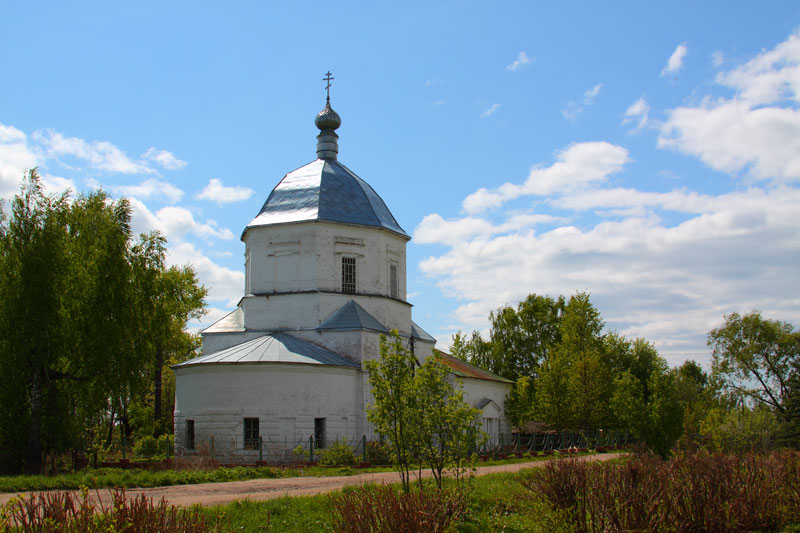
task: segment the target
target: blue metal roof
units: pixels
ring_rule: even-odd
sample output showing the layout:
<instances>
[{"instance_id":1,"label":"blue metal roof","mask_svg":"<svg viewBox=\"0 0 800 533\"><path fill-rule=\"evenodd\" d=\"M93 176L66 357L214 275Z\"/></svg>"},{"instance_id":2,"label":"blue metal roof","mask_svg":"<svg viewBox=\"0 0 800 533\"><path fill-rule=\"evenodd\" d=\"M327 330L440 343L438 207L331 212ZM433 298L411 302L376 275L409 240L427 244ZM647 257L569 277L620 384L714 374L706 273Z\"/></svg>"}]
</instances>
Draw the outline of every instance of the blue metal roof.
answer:
<instances>
[{"instance_id":1,"label":"blue metal roof","mask_svg":"<svg viewBox=\"0 0 800 533\"><path fill-rule=\"evenodd\" d=\"M237 332L241 332L245 331L244 322L244 314L241 308L237 308L233 311L226 315L200 333L216 333Z\"/></svg>"},{"instance_id":2,"label":"blue metal roof","mask_svg":"<svg viewBox=\"0 0 800 533\"><path fill-rule=\"evenodd\" d=\"M319 325L317 330L360 330L367 329L377 331L384 333L389 333L388 329L358 304L354 300L350 300Z\"/></svg>"},{"instance_id":3,"label":"blue metal roof","mask_svg":"<svg viewBox=\"0 0 800 533\"><path fill-rule=\"evenodd\" d=\"M431 342L436 342L436 339L429 334L418 325L412 321L411 335L412 337Z\"/></svg>"},{"instance_id":4,"label":"blue metal roof","mask_svg":"<svg viewBox=\"0 0 800 533\"><path fill-rule=\"evenodd\" d=\"M287 174L272 191L259 213L246 229L258 226L283 223L320 220L384 228L409 238L394 218L384 202L371 186L335 159L318 159Z\"/></svg>"},{"instance_id":5,"label":"blue metal roof","mask_svg":"<svg viewBox=\"0 0 800 533\"><path fill-rule=\"evenodd\" d=\"M281 332L262 336L228 348L192 359L177 365L173 368L182 368L190 366L210 364L254 363L291 363L340 366L359 367L359 364L333 352L285 333Z\"/></svg>"}]
</instances>

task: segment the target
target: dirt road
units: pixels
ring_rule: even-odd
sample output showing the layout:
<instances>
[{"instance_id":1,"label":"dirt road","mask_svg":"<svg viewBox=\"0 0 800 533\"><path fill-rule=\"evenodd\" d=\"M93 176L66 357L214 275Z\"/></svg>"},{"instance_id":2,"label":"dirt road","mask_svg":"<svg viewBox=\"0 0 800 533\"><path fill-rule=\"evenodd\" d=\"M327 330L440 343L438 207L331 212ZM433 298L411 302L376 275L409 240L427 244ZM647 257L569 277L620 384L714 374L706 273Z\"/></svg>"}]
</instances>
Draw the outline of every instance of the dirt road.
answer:
<instances>
[{"instance_id":1,"label":"dirt road","mask_svg":"<svg viewBox=\"0 0 800 533\"><path fill-rule=\"evenodd\" d=\"M197 504L205 506L212 506L230 503L237 500L247 500L258 501L279 498L285 496L299 496L319 494L338 490L346 486L356 486L369 483L395 483L400 481L399 474L395 472L367 473L350 476L304 477L273 479L257 479L245 481L183 485L125 490L129 497L137 497L142 494L158 502L162 497L170 504L187 507ZM522 469L540 467L549 461L541 461L478 467L476 475L483 475L499 472L516 472ZM579 461L604 461L620 457L618 453L604 454L578 457ZM102 489L97 492L91 491L95 498L98 493L105 504L109 502L108 490ZM0 506L19 494L14 493L0 493ZM431 471L425 471L422 476L429 477Z\"/></svg>"}]
</instances>

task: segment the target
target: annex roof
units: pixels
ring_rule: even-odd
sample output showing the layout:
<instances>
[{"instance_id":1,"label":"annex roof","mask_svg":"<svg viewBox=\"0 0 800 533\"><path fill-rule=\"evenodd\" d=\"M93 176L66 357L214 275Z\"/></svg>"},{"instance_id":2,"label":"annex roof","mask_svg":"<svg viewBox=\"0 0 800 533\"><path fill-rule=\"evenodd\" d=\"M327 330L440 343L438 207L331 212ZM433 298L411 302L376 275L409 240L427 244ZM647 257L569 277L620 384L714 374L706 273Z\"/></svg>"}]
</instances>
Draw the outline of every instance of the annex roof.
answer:
<instances>
[{"instance_id":1,"label":"annex roof","mask_svg":"<svg viewBox=\"0 0 800 533\"><path fill-rule=\"evenodd\" d=\"M279 332L262 336L228 348L192 359L174 366L173 368L182 368L193 366L212 364L269 363L288 363L358 367L359 364L333 352L283 332Z\"/></svg>"},{"instance_id":2,"label":"annex roof","mask_svg":"<svg viewBox=\"0 0 800 533\"><path fill-rule=\"evenodd\" d=\"M318 159L287 174L272 191L257 216L248 225L245 230L254 227L275 224L318 220L361 225L383 228L399 234L404 237L410 238L399 225L384 202L371 186L337 160L333 159Z\"/></svg>"},{"instance_id":3,"label":"annex roof","mask_svg":"<svg viewBox=\"0 0 800 533\"><path fill-rule=\"evenodd\" d=\"M390 332L387 328L352 299L336 311L319 325L316 329L321 330L360 330L367 329L385 333Z\"/></svg>"},{"instance_id":4,"label":"annex roof","mask_svg":"<svg viewBox=\"0 0 800 533\"><path fill-rule=\"evenodd\" d=\"M476 366L461 360L449 354L442 352L438 352L443 363L449 367L451 372L457 376L501 382L513 384L513 381L503 377L480 368Z\"/></svg>"}]
</instances>

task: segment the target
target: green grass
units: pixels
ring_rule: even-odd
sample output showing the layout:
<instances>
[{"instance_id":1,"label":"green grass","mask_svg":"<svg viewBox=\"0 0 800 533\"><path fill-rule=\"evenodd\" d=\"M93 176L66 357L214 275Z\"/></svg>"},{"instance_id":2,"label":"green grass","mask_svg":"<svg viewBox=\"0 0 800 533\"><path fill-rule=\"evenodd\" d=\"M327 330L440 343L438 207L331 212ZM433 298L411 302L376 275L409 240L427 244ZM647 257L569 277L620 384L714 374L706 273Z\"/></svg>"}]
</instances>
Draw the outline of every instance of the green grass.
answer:
<instances>
[{"instance_id":1,"label":"green grass","mask_svg":"<svg viewBox=\"0 0 800 533\"><path fill-rule=\"evenodd\" d=\"M520 474L500 473L472 478L469 482L468 512L457 528L458 532L473 533L489 531L523 532L546 531L561 531L559 518L544 505L531 499L529 493L519 482ZM262 502L242 501L228 505L205 509L210 517L224 516L231 531L267 531L279 533L300 532L332 532L332 507L329 494L307 497L287 497Z\"/></svg>"},{"instance_id":2,"label":"green grass","mask_svg":"<svg viewBox=\"0 0 800 533\"><path fill-rule=\"evenodd\" d=\"M121 488L154 487L162 486L277 478L301 477L349 476L367 473L389 472L396 469L388 466L378 466L360 469L347 466L337 467L314 466L301 468L277 467L221 467L210 470L175 470L153 471L142 469L97 468L47 476L42 475L28 476L0 476L0 492L20 492L44 490L59 490L78 489L82 487L94 488ZM528 457L520 459L513 457L501 460L477 461L475 467L540 461L550 457L540 456L535 458Z\"/></svg>"}]
</instances>

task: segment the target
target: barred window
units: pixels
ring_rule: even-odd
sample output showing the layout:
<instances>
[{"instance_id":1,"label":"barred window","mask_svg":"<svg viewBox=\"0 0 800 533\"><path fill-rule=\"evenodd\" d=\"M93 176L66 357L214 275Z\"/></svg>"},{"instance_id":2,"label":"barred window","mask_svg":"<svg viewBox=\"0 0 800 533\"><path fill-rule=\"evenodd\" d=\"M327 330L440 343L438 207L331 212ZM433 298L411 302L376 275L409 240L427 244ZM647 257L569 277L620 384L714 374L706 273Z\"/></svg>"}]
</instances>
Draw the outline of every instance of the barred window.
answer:
<instances>
[{"instance_id":1,"label":"barred window","mask_svg":"<svg viewBox=\"0 0 800 533\"><path fill-rule=\"evenodd\" d=\"M393 298L398 298L398 282L397 269L397 265L391 263L390 268L390 296Z\"/></svg>"},{"instance_id":2,"label":"barred window","mask_svg":"<svg viewBox=\"0 0 800 533\"><path fill-rule=\"evenodd\" d=\"M314 418L314 443L316 448L325 448L326 444L326 418Z\"/></svg>"},{"instance_id":3,"label":"barred window","mask_svg":"<svg viewBox=\"0 0 800 533\"><path fill-rule=\"evenodd\" d=\"M342 292L348 294L356 294L356 257L342 257Z\"/></svg>"},{"instance_id":4,"label":"barred window","mask_svg":"<svg viewBox=\"0 0 800 533\"><path fill-rule=\"evenodd\" d=\"M255 450L259 448L259 418L244 418L244 448L246 449Z\"/></svg>"}]
</instances>

